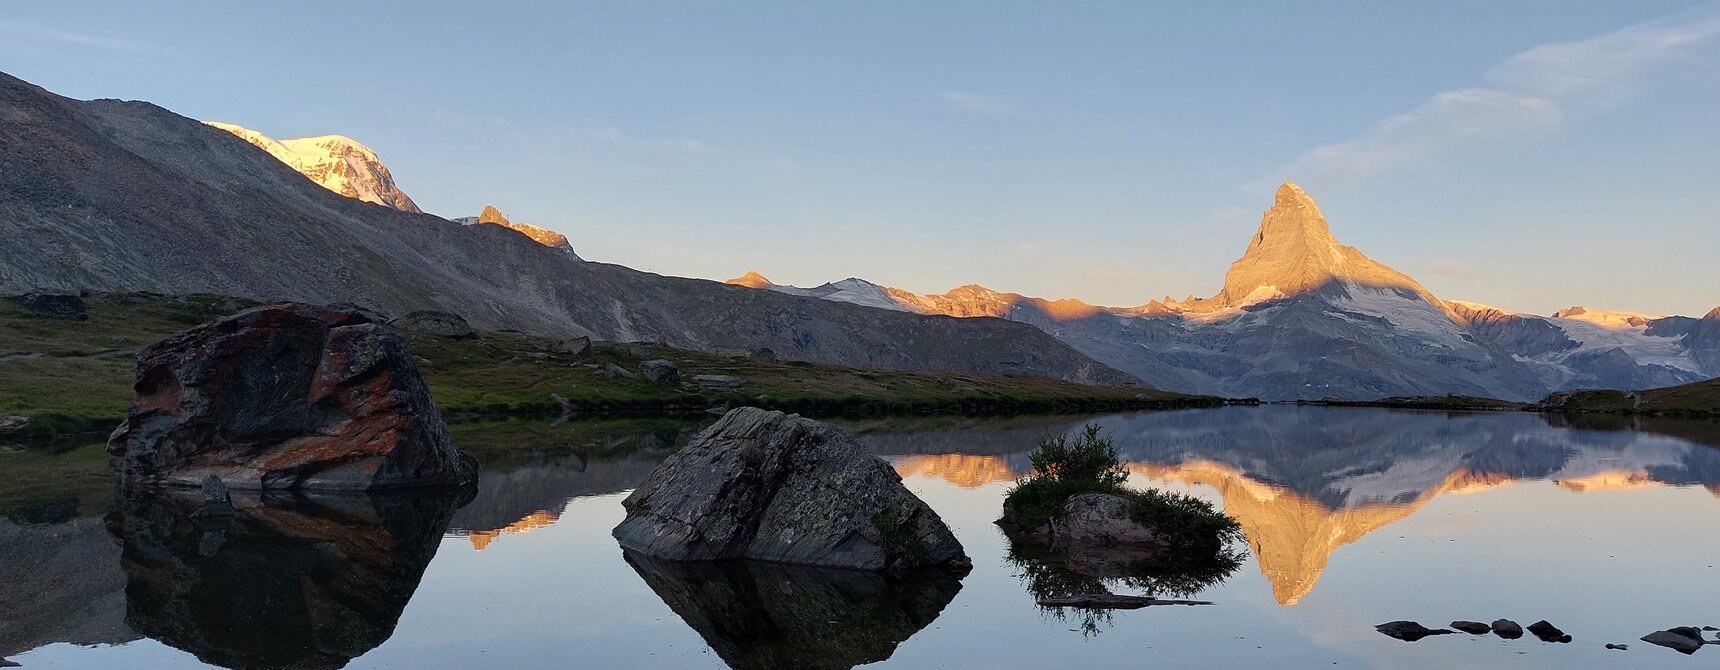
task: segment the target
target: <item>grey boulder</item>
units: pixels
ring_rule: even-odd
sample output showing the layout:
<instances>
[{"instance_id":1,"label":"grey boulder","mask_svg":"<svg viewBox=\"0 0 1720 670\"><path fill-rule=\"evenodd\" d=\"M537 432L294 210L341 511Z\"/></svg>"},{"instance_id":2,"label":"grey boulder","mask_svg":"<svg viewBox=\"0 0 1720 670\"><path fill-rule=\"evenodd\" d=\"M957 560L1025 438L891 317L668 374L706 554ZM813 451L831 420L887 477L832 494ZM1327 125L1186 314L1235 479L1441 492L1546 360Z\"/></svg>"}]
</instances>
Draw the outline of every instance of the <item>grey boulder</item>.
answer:
<instances>
[{"instance_id":1,"label":"grey boulder","mask_svg":"<svg viewBox=\"0 0 1720 670\"><path fill-rule=\"evenodd\" d=\"M86 305L80 296L75 294L61 294L33 291L15 298L16 305L19 310L32 316L81 321L87 319Z\"/></svg>"},{"instance_id":2,"label":"grey boulder","mask_svg":"<svg viewBox=\"0 0 1720 670\"><path fill-rule=\"evenodd\" d=\"M1481 635L1489 633L1491 628L1488 624L1480 622L1459 620L1451 622L1450 627L1457 630L1474 635Z\"/></svg>"},{"instance_id":3,"label":"grey boulder","mask_svg":"<svg viewBox=\"0 0 1720 670\"><path fill-rule=\"evenodd\" d=\"M1140 523L1130 517L1130 501L1119 496L1100 493L1086 493L1072 496L1065 503L1063 514L1053 518L1046 524L1022 530L1030 537L1055 545L1089 547L1122 547L1152 549L1168 549L1172 543L1152 526Z\"/></svg>"},{"instance_id":4,"label":"grey boulder","mask_svg":"<svg viewBox=\"0 0 1720 670\"><path fill-rule=\"evenodd\" d=\"M628 516L612 532L624 548L660 559L683 561L750 559L784 563L871 570L946 567L964 571L972 565L957 540L937 514L905 488L895 470L836 427L794 415L747 407L732 410L655 469L623 503Z\"/></svg>"},{"instance_id":5,"label":"grey boulder","mask_svg":"<svg viewBox=\"0 0 1720 670\"><path fill-rule=\"evenodd\" d=\"M1691 635L1683 630L1674 628L1651 633L1640 638L1642 641L1676 650L1682 653L1692 654L1706 643L1699 635Z\"/></svg>"},{"instance_id":6,"label":"grey boulder","mask_svg":"<svg viewBox=\"0 0 1720 670\"><path fill-rule=\"evenodd\" d=\"M1452 634L1453 631L1446 629L1431 629L1413 621L1394 621L1375 626L1377 631L1390 637L1409 642L1414 642L1429 636Z\"/></svg>"},{"instance_id":7,"label":"grey boulder","mask_svg":"<svg viewBox=\"0 0 1720 670\"><path fill-rule=\"evenodd\" d=\"M738 390L744 387L745 383L743 378L731 375L706 374L692 375L688 380L701 390Z\"/></svg>"},{"instance_id":8,"label":"grey boulder","mask_svg":"<svg viewBox=\"0 0 1720 670\"><path fill-rule=\"evenodd\" d=\"M658 384L671 385L679 383L680 379L679 370L673 362L661 359L655 359L642 362L639 371L647 380Z\"/></svg>"},{"instance_id":9,"label":"grey boulder","mask_svg":"<svg viewBox=\"0 0 1720 670\"><path fill-rule=\"evenodd\" d=\"M434 311L415 311L389 322L391 328L436 336L454 338L470 337L475 331L464 318L456 314Z\"/></svg>"},{"instance_id":10,"label":"grey boulder","mask_svg":"<svg viewBox=\"0 0 1720 670\"><path fill-rule=\"evenodd\" d=\"M1522 626L1512 620L1506 619L1498 619L1491 623L1491 629L1498 636L1505 639L1517 639L1522 637L1524 633Z\"/></svg>"}]
</instances>

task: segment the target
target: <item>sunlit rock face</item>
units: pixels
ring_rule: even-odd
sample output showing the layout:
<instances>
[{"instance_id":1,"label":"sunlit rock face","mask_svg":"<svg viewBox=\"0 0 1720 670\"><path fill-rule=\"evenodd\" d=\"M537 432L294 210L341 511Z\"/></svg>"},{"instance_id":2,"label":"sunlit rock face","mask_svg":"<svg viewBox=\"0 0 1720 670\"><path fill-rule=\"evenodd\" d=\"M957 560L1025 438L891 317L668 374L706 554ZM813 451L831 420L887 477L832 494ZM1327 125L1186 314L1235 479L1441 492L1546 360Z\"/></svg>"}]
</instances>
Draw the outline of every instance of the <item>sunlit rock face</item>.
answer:
<instances>
[{"instance_id":1,"label":"sunlit rock face","mask_svg":"<svg viewBox=\"0 0 1720 670\"><path fill-rule=\"evenodd\" d=\"M581 260L575 252L568 238L560 233L528 224L511 221L492 205L487 205L477 217L460 217L452 220L465 225L496 225L516 231L541 245L563 251L575 260Z\"/></svg>"},{"instance_id":2,"label":"sunlit rock face","mask_svg":"<svg viewBox=\"0 0 1720 670\"><path fill-rule=\"evenodd\" d=\"M121 562L126 578L126 621L135 631L192 654L205 663L230 668L340 668L388 639L435 553L458 499L450 493L407 493L305 497L235 494L232 515L200 515L203 499L198 491L122 497L108 527L121 544Z\"/></svg>"},{"instance_id":3,"label":"sunlit rock face","mask_svg":"<svg viewBox=\"0 0 1720 670\"><path fill-rule=\"evenodd\" d=\"M207 125L229 132L262 149L319 185L347 197L417 214L422 211L395 183L392 175L373 150L350 138L338 135L276 140L256 131L233 124L209 121Z\"/></svg>"},{"instance_id":4,"label":"sunlit rock face","mask_svg":"<svg viewBox=\"0 0 1720 670\"><path fill-rule=\"evenodd\" d=\"M889 575L856 571L742 561L711 563L685 563L656 560L628 551L624 557L650 588L734 670L774 670L784 668L815 670L842 670L889 659L898 645L932 623L961 589L959 576L942 570L921 570Z\"/></svg>"}]
</instances>

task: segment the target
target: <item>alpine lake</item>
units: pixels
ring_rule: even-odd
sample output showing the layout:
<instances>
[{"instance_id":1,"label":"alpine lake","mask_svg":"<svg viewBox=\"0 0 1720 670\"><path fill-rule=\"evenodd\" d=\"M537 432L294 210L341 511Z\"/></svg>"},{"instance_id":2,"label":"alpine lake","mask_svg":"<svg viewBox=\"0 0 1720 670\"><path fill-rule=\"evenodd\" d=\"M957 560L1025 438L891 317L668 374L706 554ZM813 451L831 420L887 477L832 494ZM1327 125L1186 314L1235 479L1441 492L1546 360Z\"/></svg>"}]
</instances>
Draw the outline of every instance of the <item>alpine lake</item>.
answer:
<instances>
[{"instance_id":1,"label":"alpine lake","mask_svg":"<svg viewBox=\"0 0 1720 670\"><path fill-rule=\"evenodd\" d=\"M1720 422L1497 412L1467 413L1270 405L1078 417L922 418L837 422L895 467L907 486L949 522L975 566L959 578L905 577L749 563L672 565L626 557L609 532L623 517L621 499L709 420L498 421L452 424L455 442L484 464L476 495L264 496L238 501L239 514L212 522L179 498L118 499L100 440L0 447L0 657L25 668L983 668L1680 668L1712 666L1720 650L1684 655L1637 639L1672 626L1720 624ZM995 525L1006 490L1031 467L1026 456L1044 435L1078 432L1089 422L1113 436L1135 486L1180 490L1212 501L1240 522L1247 540L1226 566L1096 566L1014 545ZM1551 622L1573 637L1569 644L1458 633L1405 642L1375 632L1375 624L1410 619L1439 629L1452 620ZM1098 589L1214 603L1105 612L1039 607L1038 596Z\"/></svg>"}]
</instances>

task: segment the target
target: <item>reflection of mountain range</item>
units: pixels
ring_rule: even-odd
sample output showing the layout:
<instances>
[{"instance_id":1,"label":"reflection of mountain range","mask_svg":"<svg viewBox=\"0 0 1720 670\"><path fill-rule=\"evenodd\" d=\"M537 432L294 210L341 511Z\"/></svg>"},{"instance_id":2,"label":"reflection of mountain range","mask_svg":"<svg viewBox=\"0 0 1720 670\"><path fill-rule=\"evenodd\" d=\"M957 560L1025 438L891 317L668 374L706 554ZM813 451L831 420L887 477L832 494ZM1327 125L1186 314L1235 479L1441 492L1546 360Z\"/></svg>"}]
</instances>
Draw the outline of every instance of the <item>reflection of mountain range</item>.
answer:
<instances>
[{"instance_id":1,"label":"reflection of mountain range","mask_svg":"<svg viewBox=\"0 0 1720 670\"><path fill-rule=\"evenodd\" d=\"M1468 414L1269 406L1136 414L1098 419L1116 439L1119 451L1134 474L1153 480L1210 486L1220 494L1226 511L1242 524L1256 558L1282 604L1294 604L1311 591L1336 548L1408 516L1438 495L1477 491L1519 480L1548 480L1572 492L1656 486L1700 485L1720 491L1720 450L1665 435L1633 430L1586 430L1552 426L1537 415L1522 413ZM973 436L979 453L926 454L900 448L902 440L876 435L867 441L890 457L901 474L934 476L964 487L1015 479L1031 469L1026 457L1037 436L1025 433L1008 436L1017 448L1009 449L995 435ZM1697 432L1698 425L1658 422L1651 425L1672 431ZM961 439L951 434L943 442L959 446Z\"/></svg>"},{"instance_id":2,"label":"reflection of mountain range","mask_svg":"<svg viewBox=\"0 0 1720 670\"><path fill-rule=\"evenodd\" d=\"M484 472L480 478L477 498L455 514L450 533L467 536L475 550L483 550L501 535L527 532L551 525L557 521L572 498L620 492L632 488L656 467L658 459L650 457L609 461L582 462L571 456L564 459L549 459L506 472Z\"/></svg>"},{"instance_id":3,"label":"reflection of mountain range","mask_svg":"<svg viewBox=\"0 0 1720 670\"><path fill-rule=\"evenodd\" d=\"M125 576L117 570L120 552L100 516L79 518L61 523L39 525L0 520L0 575L5 585L0 595L0 659L50 643L65 642L82 645L126 643L141 637L125 624Z\"/></svg>"}]
</instances>

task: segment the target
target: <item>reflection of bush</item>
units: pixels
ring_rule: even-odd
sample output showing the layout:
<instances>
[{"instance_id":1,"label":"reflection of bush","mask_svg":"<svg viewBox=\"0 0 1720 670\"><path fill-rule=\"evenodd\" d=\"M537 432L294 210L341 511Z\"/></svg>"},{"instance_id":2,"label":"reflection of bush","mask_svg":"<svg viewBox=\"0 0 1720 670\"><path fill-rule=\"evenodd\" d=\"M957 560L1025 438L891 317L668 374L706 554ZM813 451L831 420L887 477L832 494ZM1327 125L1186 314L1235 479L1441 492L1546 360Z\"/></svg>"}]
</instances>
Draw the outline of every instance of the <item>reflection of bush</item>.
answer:
<instances>
[{"instance_id":1,"label":"reflection of bush","mask_svg":"<svg viewBox=\"0 0 1720 670\"><path fill-rule=\"evenodd\" d=\"M1205 551L1165 552L1117 547L1089 547L1070 551L1013 534L1010 539L1007 561L1021 571L1017 574L1035 600L1057 597L1113 593L1115 589L1134 590L1147 597L1184 598L1193 596L1224 581L1239 568L1244 554L1227 543ZM1078 609L1074 613L1085 636L1096 634L1112 620L1107 610ZM1041 607L1042 611L1062 621L1067 620L1069 608Z\"/></svg>"}]
</instances>

